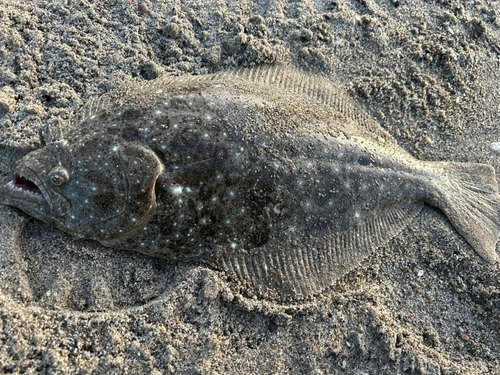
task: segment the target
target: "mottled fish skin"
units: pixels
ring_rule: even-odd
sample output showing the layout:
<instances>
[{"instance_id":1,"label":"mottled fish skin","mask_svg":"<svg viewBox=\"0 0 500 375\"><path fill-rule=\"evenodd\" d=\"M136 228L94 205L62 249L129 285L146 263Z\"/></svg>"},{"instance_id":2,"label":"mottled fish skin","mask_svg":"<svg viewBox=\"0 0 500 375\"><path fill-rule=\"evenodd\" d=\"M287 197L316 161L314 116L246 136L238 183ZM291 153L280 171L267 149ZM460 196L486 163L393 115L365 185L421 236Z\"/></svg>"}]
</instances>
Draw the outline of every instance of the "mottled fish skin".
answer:
<instances>
[{"instance_id":1,"label":"mottled fish skin","mask_svg":"<svg viewBox=\"0 0 500 375\"><path fill-rule=\"evenodd\" d=\"M499 195L493 168L486 165L419 161L409 155L334 83L287 68L271 66L203 76L165 77L149 83L126 81L108 94L88 104L75 118L72 129L60 139L16 162L14 180L2 187L0 202L14 206L77 237L94 239L109 247L131 250L176 261L197 260L229 273L247 289L261 296L283 300L317 293L353 268L372 251L400 232L421 209L423 201L439 207L455 227L485 260L497 262L495 248L499 233Z\"/></svg>"}]
</instances>

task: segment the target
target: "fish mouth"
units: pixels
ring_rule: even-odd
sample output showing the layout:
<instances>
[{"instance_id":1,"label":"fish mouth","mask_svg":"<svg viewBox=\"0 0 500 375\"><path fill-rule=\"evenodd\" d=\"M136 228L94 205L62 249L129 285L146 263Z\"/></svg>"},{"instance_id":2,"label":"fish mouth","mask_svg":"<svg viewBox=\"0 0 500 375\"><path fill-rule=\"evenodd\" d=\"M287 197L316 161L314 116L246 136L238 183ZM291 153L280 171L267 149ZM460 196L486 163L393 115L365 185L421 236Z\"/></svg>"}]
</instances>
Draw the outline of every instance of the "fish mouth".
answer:
<instances>
[{"instance_id":1,"label":"fish mouth","mask_svg":"<svg viewBox=\"0 0 500 375\"><path fill-rule=\"evenodd\" d=\"M40 209L46 210L50 210L50 204L41 188L42 184L35 175L35 174L28 170L24 171L16 171L12 180L3 186L0 191L0 202L17 207L23 210L33 209L33 203Z\"/></svg>"},{"instance_id":2,"label":"fish mouth","mask_svg":"<svg viewBox=\"0 0 500 375\"><path fill-rule=\"evenodd\" d=\"M19 189L22 191L27 191L32 194L33 194L39 198L41 198L45 199L45 198L40 188L34 182L30 180L25 177L18 174L15 174L13 179L10 183L12 184L15 189Z\"/></svg>"}]
</instances>

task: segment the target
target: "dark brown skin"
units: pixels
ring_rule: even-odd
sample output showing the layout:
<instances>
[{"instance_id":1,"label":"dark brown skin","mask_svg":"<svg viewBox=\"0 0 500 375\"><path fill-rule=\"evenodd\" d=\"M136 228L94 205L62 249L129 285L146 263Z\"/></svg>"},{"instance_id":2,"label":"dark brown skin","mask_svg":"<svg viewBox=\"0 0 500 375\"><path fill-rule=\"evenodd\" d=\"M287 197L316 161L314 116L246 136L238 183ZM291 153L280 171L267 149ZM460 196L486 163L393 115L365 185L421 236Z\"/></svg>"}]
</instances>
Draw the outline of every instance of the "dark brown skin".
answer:
<instances>
[{"instance_id":1,"label":"dark brown skin","mask_svg":"<svg viewBox=\"0 0 500 375\"><path fill-rule=\"evenodd\" d=\"M28 155L15 165L15 180L2 188L0 202L12 205L77 237L92 238L110 247L133 250L173 260L198 260L233 274L244 284L255 289L261 295L283 298L314 293L352 269L364 256L399 232L419 210L423 201L441 208L455 227L485 260L496 262L495 248L500 220L498 209L500 201L493 168L478 164L420 162L409 155L368 116L333 85L291 70L263 68L204 77L165 78L146 85L127 83L84 109L73 128L64 138Z\"/></svg>"}]
</instances>

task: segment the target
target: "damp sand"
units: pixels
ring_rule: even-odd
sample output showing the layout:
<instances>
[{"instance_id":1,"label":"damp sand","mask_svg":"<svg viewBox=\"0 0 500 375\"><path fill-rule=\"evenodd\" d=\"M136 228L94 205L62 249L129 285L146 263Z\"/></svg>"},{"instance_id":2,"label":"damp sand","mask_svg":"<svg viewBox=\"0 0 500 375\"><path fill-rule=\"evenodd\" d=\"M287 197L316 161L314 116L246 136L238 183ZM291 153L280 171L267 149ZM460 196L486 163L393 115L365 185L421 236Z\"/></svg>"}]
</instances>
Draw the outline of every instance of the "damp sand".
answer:
<instances>
[{"instance_id":1,"label":"damp sand","mask_svg":"<svg viewBox=\"0 0 500 375\"><path fill-rule=\"evenodd\" d=\"M0 206L0 373L105 374L245 374L495 374L500 372L500 317L499 267L482 261L439 211L429 206L396 238L331 287L306 304L280 305L240 295L222 275L198 264L174 264L137 254L109 249L91 241L76 240L11 208ZM40 133L45 125L61 124L63 131L70 115L93 96L108 92L113 74L120 71L139 80L152 80L163 74L203 74L264 63L283 62L326 75L334 73L342 78L350 95L371 113L402 147L419 159L487 163L500 172L498 144L500 39L497 2L424 1L228 2L221 1L145 2L140 8L136 2L5 2L0 12L0 184L10 180L13 161L41 145Z\"/></svg>"}]
</instances>

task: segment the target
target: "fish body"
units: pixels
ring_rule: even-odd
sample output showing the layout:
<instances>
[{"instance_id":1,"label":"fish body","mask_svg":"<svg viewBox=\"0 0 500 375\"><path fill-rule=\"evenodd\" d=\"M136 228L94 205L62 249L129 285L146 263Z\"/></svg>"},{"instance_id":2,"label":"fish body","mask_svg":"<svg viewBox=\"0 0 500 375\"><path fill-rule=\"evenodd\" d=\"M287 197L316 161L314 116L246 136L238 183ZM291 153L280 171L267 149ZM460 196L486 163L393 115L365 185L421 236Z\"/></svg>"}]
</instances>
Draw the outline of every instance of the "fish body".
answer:
<instances>
[{"instance_id":1,"label":"fish body","mask_svg":"<svg viewBox=\"0 0 500 375\"><path fill-rule=\"evenodd\" d=\"M230 274L261 296L282 299L315 294L353 268L372 251L399 233L413 218L426 202L441 209L455 227L485 260L497 262L495 247L499 232L499 195L493 168L486 165L420 161L412 157L333 82L285 68L274 66L242 70L205 76L165 77L149 83L125 82L111 92L87 105L76 117L71 130L42 149L32 152L16 163L13 180L0 189L1 203L18 207L29 214L77 237L94 239L109 247L136 251L174 261L199 261Z\"/></svg>"}]
</instances>

